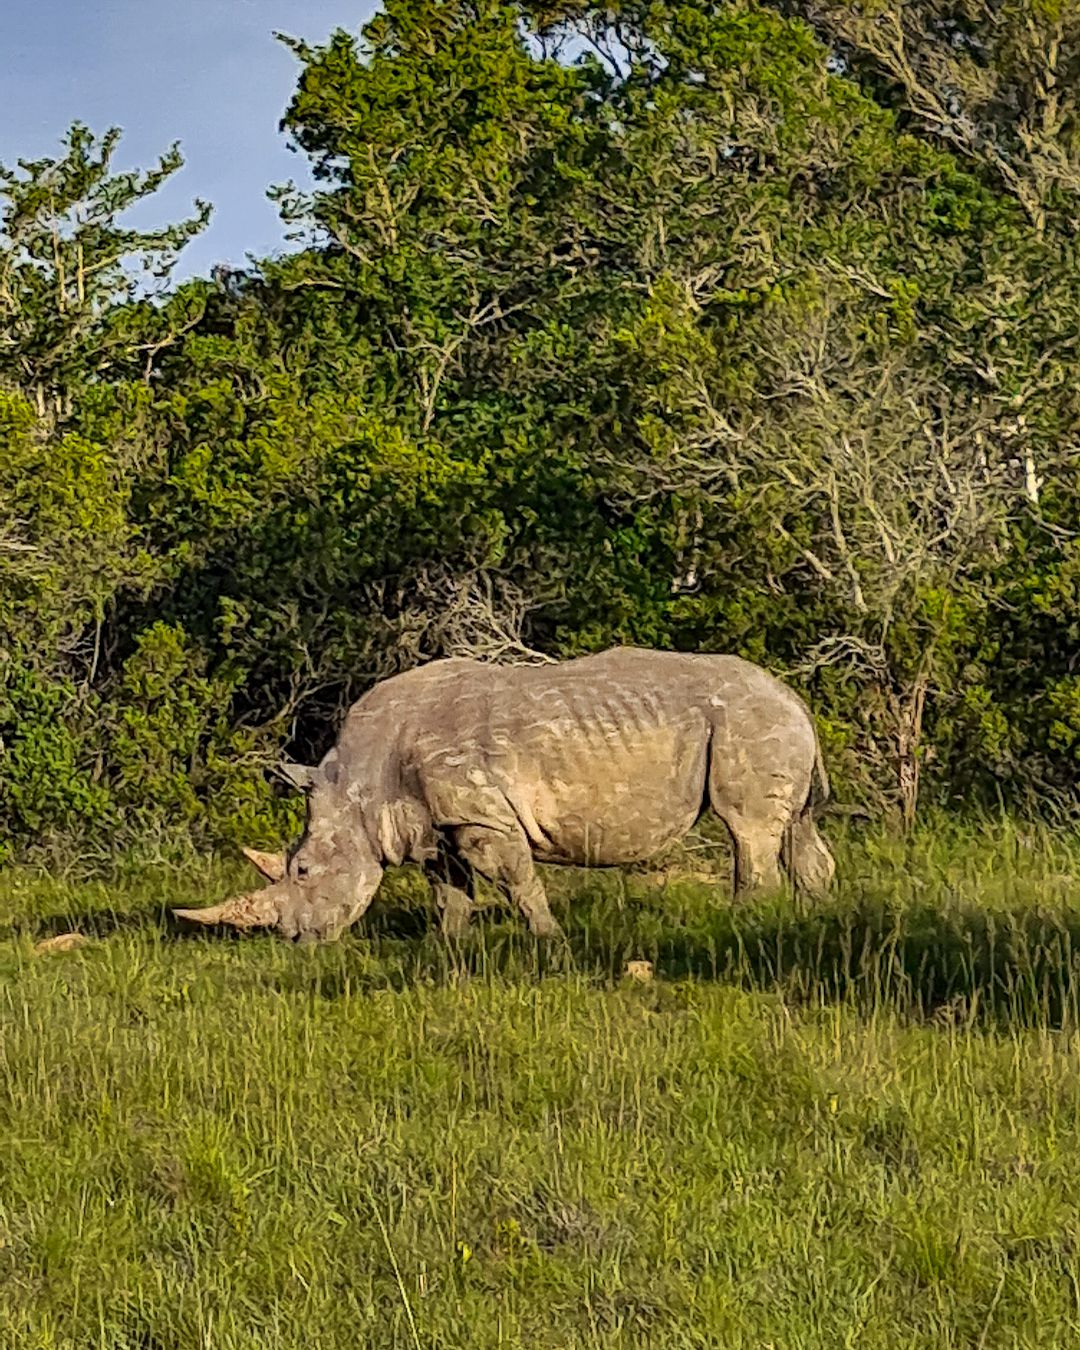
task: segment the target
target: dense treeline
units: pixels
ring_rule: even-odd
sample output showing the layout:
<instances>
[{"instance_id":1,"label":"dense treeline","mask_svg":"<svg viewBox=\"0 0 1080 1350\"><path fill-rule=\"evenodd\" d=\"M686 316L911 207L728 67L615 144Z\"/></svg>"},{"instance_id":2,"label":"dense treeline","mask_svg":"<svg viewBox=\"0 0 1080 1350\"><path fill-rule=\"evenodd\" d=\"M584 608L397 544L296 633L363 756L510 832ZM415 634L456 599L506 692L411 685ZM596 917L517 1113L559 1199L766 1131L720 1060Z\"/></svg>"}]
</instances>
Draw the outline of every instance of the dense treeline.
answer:
<instances>
[{"instance_id":1,"label":"dense treeline","mask_svg":"<svg viewBox=\"0 0 1080 1350\"><path fill-rule=\"evenodd\" d=\"M74 127L60 157L3 172L0 194L0 838L8 849L81 838L108 847L149 834L213 841L270 839L288 823L269 768L284 747L301 758L324 749L342 707L378 677L442 653L571 654L618 642L740 652L800 683L813 702L840 791L910 818L919 800L1070 806L1080 745L1079 379L1080 16L1061 0L865 0L860 4L390 0L357 42L340 32L319 49L293 43L303 71L283 127L315 166L317 191L280 190L298 250L254 268L147 294L208 214L153 235L125 229L122 212L179 167L175 150L145 175L114 172L115 139Z\"/></svg>"}]
</instances>

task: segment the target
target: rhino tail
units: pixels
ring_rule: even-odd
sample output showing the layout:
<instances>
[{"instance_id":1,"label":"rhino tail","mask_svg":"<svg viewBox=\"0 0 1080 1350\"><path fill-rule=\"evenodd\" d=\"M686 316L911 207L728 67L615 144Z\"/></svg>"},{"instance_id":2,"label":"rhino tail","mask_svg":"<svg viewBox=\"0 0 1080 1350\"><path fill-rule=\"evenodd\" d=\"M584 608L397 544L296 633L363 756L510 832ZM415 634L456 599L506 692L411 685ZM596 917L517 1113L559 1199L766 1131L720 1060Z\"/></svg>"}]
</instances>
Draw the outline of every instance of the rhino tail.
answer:
<instances>
[{"instance_id":1,"label":"rhino tail","mask_svg":"<svg viewBox=\"0 0 1080 1350\"><path fill-rule=\"evenodd\" d=\"M815 753L810 788L803 814L809 813L812 818L818 818L823 814L831 796L831 786L822 753L819 739L815 733Z\"/></svg>"},{"instance_id":2,"label":"rhino tail","mask_svg":"<svg viewBox=\"0 0 1080 1350\"><path fill-rule=\"evenodd\" d=\"M784 856L787 867L798 889L812 896L821 896L828 890L835 876L835 862L815 823L825 810L830 797L830 785L819 742L815 734L815 751L810 784L806 802L801 812L792 822L785 841Z\"/></svg>"},{"instance_id":3,"label":"rhino tail","mask_svg":"<svg viewBox=\"0 0 1080 1350\"><path fill-rule=\"evenodd\" d=\"M838 801L832 796L830 782L821 751L820 743L815 740L815 755L808 797L798 818L818 820L827 815L847 819L873 820L872 812L865 806Z\"/></svg>"}]
</instances>

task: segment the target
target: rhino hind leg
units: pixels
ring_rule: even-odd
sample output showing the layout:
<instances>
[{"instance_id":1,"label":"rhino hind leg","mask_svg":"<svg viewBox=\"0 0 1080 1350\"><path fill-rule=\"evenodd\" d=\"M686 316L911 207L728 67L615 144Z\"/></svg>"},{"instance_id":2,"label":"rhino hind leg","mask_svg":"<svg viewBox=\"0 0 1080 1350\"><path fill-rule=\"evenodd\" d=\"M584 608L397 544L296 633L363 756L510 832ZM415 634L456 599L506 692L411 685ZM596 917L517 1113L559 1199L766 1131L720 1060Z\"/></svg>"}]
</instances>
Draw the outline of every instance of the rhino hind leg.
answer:
<instances>
[{"instance_id":1,"label":"rhino hind leg","mask_svg":"<svg viewBox=\"0 0 1080 1350\"><path fill-rule=\"evenodd\" d=\"M821 865L815 842L824 850L808 812L800 810L808 801L815 764L816 743L810 723L785 705L757 736L735 743L717 727L710 747L707 792L712 809L728 827L735 847L735 894L761 890L780 890L784 884L783 862L795 877L802 871L809 877Z\"/></svg>"},{"instance_id":2,"label":"rhino hind leg","mask_svg":"<svg viewBox=\"0 0 1080 1350\"><path fill-rule=\"evenodd\" d=\"M785 841L785 860L796 885L810 896L822 896L829 888L835 875L835 863L832 855L817 829L810 811L806 810L794 822Z\"/></svg>"},{"instance_id":3,"label":"rhino hind leg","mask_svg":"<svg viewBox=\"0 0 1080 1350\"><path fill-rule=\"evenodd\" d=\"M562 930L552 914L543 887L536 874L531 852L527 839L520 830L504 831L482 826L463 826L454 831L455 843L460 856L478 873L502 889L519 908L527 921L531 932L537 937L557 937L562 935Z\"/></svg>"},{"instance_id":4,"label":"rhino hind leg","mask_svg":"<svg viewBox=\"0 0 1080 1350\"><path fill-rule=\"evenodd\" d=\"M735 894L758 891L779 890L782 886L781 856L784 834L784 822L772 820L760 821L749 820L729 811L724 817L733 838L735 857Z\"/></svg>"},{"instance_id":5,"label":"rhino hind leg","mask_svg":"<svg viewBox=\"0 0 1080 1350\"><path fill-rule=\"evenodd\" d=\"M726 766L714 759L710 767L709 796L712 809L730 831L734 847L734 888L736 895L757 891L778 890L783 884L781 861L785 838L791 822L790 794L784 782L765 772L755 777L750 772L733 782L727 781Z\"/></svg>"}]
</instances>

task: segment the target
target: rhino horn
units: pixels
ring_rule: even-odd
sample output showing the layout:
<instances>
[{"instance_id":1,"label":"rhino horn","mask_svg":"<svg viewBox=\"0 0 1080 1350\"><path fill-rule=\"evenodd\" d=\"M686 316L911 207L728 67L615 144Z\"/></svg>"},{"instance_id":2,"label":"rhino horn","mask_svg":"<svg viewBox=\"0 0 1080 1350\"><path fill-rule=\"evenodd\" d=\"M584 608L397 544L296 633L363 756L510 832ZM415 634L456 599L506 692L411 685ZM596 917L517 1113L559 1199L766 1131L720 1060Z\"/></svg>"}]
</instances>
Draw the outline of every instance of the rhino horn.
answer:
<instances>
[{"instance_id":1,"label":"rhino horn","mask_svg":"<svg viewBox=\"0 0 1080 1350\"><path fill-rule=\"evenodd\" d=\"M272 882L279 882L285 877L287 866L287 856L283 853L268 853L244 846L240 849L243 854L262 875Z\"/></svg>"},{"instance_id":2,"label":"rhino horn","mask_svg":"<svg viewBox=\"0 0 1080 1350\"><path fill-rule=\"evenodd\" d=\"M294 787L302 791L308 791L314 786L319 777L319 767L290 762L282 762L277 767L277 773L286 781Z\"/></svg>"},{"instance_id":3,"label":"rhino horn","mask_svg":"<svg viewBox=\"0 0 1080 1350\"><path fill-rule=\"evenodd\" d=\"M195 909L173 909L174 916L180 919L208 926L227 925L242 931L275 926L280 916L280 906L279 899L271 895L268 890L231 898L218 905Z\"/></svg>"}]
</instances>

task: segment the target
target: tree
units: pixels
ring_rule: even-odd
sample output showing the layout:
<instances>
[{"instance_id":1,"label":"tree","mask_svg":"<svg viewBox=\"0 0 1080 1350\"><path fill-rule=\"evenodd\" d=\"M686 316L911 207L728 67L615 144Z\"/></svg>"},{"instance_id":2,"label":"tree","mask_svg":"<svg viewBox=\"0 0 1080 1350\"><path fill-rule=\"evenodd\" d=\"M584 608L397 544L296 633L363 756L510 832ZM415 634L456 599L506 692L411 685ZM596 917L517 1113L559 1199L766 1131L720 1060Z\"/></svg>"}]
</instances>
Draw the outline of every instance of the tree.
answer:
<instances>
[{"instance_id":1,"label":"tree","mask_svg":"<svg viewBox=\"0 0 1080 1350\"><path fill-rule=\"evenodd\" d=\"M198 201L193 218L152 232L126 228L119 219L131 206L153 194L184 163L175 145L150 172L114 173L111 168L121 133L114 128L99 139L77 122L66 135L62 157L19 162L16 170L0 166L0 388L21 391L31 398L40 418L63 419L71 414L76 394L89 380L106 378L136 352L151 354L157 344L146 340L137 321L141 307L131 305L147 280L164 287L182 247L207 225L211 208Z\"/></svg>"},{"instance_id":2,"label":"tree","mask_svg":"<svg viewBox=\"0 0 1080 1350\"><path fill-rule=\"evenodd\" d=\"M1080 13L1068 0L1014 0L1006 5L985 0L857 0L853 4L817 3L788 3L784 8L805 15L856 76L872 81L882 99L899 105L905 123L983 170L996 187L1017 199L1039 235L1051 229L1075 230L1080 222Z\"/></svg>"}]
</instances>

